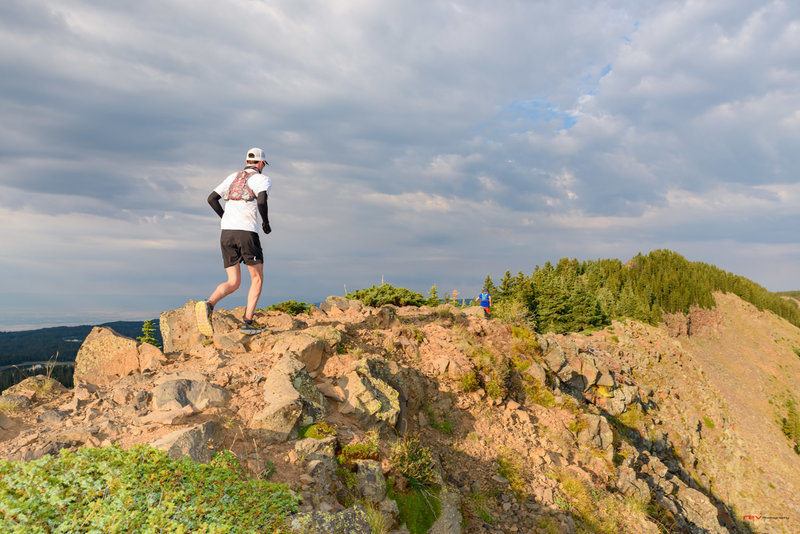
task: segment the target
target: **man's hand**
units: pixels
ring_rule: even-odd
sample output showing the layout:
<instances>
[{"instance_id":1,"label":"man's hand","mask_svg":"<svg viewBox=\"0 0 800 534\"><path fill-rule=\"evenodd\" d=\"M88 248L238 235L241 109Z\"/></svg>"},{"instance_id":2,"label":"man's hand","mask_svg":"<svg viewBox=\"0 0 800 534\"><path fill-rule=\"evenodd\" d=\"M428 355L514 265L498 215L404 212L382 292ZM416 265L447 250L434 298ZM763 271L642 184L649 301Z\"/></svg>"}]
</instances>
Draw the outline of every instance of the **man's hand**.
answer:
<instances>
[{"instance_id":1,"label":"man's hand","mask_svg":"<svg viewBox=\"0 0 800 534\"><path fill-rule=\"evenodd\" d=\"M267 234L271 233L271 228L268 221L264 221L262 224L262 230L263 230L265 234Z\"/></svg>"}]
</instances>

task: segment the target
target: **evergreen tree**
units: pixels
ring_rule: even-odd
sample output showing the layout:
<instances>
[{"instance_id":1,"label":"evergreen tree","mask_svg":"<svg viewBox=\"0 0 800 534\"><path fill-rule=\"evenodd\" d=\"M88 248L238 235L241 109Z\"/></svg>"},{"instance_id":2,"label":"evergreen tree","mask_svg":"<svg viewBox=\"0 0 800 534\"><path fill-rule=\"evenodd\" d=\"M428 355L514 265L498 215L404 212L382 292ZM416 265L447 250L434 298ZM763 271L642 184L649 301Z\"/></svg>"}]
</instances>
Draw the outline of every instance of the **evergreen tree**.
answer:
<instances>
[{"instance_id":1,"label":"evergreen tree","mask_svg":"<svg viewBox=\"0 0 800 534\"><path fill-rule=\"evenodd\" d=\"M505 298L509 297L513 294L514 288L514 280L511 275L508 269L501 280L501 284L498 291L498 298Z\"/></svg>"},{"instance_id":2,"label":"evergreen tree","mask_svg":"<svg viewBox=\"0 0 800 534\"><path fill-rule=\"evenodd\" d=\"M497 294L497 289L490 275L487 275L482 288L483 292L487 292L494 296Z\"/></svg>"},{"instance_id":3,"label":"evergreen tree","mask_svg":"<svg viewBox=\"0 0 800 534\"><path fill-rule=\"evenodd\" d=\"M155 331L154 320L151 319L144 321L142 328L142 336L138 336L136 339L141 342L150 344L160 349L161 347L157 340L154 336Z\"/></svg>"},{"instance_id":4,"label":"evergreen tree","mask_svg":"<svg viewBox=\"0 0 800 534\"><path fill-rule=\"evenodd\" d=\"M441 299L438 295L437 285L435 283L430 289L428 297L426 303L427 305L433 307L437 306L442 303Z\"/></svg>"}]
</instances>

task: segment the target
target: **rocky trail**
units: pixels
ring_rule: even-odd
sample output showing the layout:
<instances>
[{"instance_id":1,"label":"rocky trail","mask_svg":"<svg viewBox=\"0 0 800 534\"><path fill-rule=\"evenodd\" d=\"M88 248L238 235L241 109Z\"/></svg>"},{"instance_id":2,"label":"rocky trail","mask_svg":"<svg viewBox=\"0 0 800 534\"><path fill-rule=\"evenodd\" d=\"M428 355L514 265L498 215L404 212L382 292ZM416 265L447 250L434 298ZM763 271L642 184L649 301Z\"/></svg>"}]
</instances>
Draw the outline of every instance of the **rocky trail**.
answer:
<instances>
[{"instance_id":1,"label":"rocky trail","mask_svg":"<svg viewBox=\"0 0 800 534\"><path fill-rule=\"evenodd\" d=\"M800 532L800 460L780 430L767 398L790 392L798 397L800 330L769 314L760 316L733 296L718 295L717 316L695 314L691 327L679 316L659 328L627 320L590 334L542 335L485 318L481 307L368 307L341 297L331 297L318 308L294 317L280 312L258 312L257 319L269 327L264 333L247 337L237 331L242 309L213 312L214 338L206 339L194 326L194 301L160 316L164 351L98 327L87 337L76 358L75 389L69 390L35 376L3 392L0 404L0 458L28 461L69 448L148 443L176 456L207 463L216 451L229 448L255 476L289 484L302 498L301 510L286 525L293 532L372 532L364 511L367 504L382 515L387 532L409 532L395 498L406 482L390 458L403 436L415 436L433 453L440 510L429 532ZM356 460L352 470L344 469L337 458L345 447L369 443L378 450L376 457ZM743 381L737 346L768 369L734 392L724 391ZM738 317L745 312L757 319L747 324L749 341L737 344ZM300 432L322 422L323 435L301 438ZM745 514L781 518L744 521ZM753 420L762 425L754 437Z\"/></svg>"}]
</instances>

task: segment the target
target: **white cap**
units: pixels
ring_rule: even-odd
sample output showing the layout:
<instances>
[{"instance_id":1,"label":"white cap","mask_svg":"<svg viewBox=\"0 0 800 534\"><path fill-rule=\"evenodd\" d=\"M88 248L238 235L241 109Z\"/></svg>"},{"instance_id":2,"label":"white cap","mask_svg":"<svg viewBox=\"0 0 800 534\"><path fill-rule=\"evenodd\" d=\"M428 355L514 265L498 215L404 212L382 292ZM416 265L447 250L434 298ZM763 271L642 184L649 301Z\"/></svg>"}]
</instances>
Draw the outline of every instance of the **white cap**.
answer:
<instances>
[{"instance_id":1,"label":"white cap","mask_svg":"<svg viewBox=\"0 0 800 534\"><path fill-rule=\"evenodd\" d=\"M264 151L262 149L254 147L254 148L249 149L246 158L246 162L253 162L264 161L268 165L265 155Z\"/></svg>"}]
</instances>

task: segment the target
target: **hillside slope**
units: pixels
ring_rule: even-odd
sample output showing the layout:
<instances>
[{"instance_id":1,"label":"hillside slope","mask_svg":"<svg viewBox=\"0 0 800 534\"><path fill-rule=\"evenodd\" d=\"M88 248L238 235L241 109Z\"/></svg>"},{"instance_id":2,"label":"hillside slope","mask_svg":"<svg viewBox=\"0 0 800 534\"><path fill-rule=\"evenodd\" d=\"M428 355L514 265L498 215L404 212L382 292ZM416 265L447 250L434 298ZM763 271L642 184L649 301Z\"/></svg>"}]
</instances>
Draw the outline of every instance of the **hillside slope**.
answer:
<instances>
[{"instance_id":1,"label":"hillside slope","mask_svg":"<svg viewBox=\"0 0 800 534\"><path fill-rule=\"evenodd\" d=\"M291 484L303 499L301 512L286 524L293 531L369 532L362 506L376 511L394 533L405 523L415 532L421 531L404 497L414 479L396 450L413 445L405 436L417 436L433 460L424 493L436 502L429 532L659 532L800 532L800 459L778 423L787 396L798 397L800 329L731 295L716 294L717 308L670 316L661 328L633 321L619 322L592 334L540 335L484 318L480 308L364 307L358 302L334 296L307 315L259 312L269 331L249 338L236 331L242 310L215 310L213 344L194 327L193 302L160 316L165 352L98 328L84 342L77 359L75 389L46 391L40 380L19 384L0 395L0 458L27 461L64 448L150 443L174 455L207 462L214 450L231 449L254 475ZM299 436L313 422L327 422L332 432L318 426L315 438ZM372 451L365 459L346 460L364 449Z\"/></svg>"}]
</instances>

